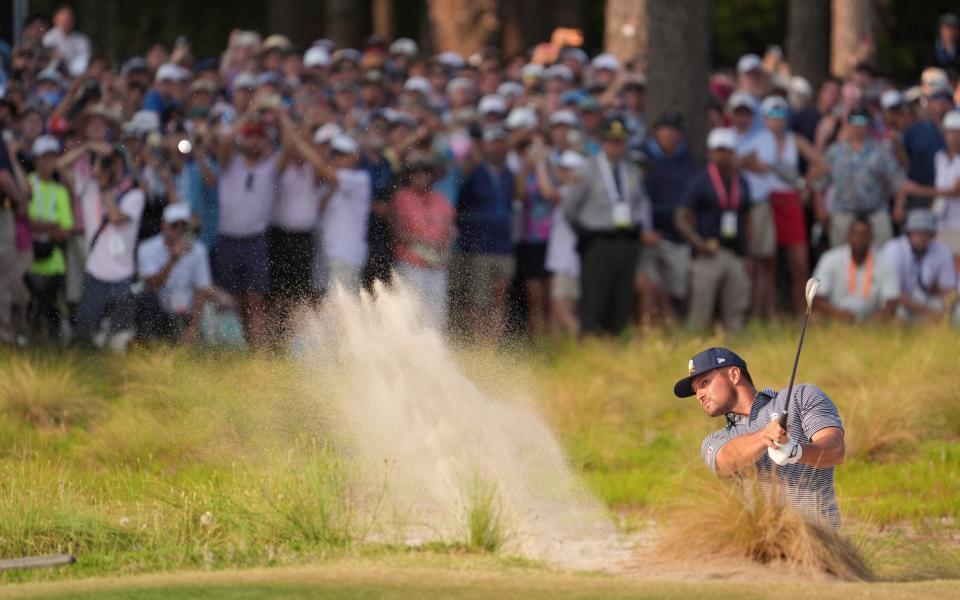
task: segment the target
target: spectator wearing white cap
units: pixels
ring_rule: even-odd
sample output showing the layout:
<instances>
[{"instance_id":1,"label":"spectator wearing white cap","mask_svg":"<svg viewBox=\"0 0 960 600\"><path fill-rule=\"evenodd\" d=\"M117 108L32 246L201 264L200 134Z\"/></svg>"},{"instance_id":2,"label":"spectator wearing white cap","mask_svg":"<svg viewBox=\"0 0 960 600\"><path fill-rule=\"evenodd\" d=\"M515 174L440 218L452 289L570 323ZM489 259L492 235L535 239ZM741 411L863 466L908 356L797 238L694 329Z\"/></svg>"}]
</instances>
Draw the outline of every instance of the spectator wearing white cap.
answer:
<instances>
[{"instance_id":1,"label":"spectator wearing white cap","mask_svg":"<svg viewBox=\"0 0 960 600\"><path fill-rule=\"evenodd\" d=\"M171 63L164 63L156 72L153 88L146 94L142 109L151 110L159 115L164 122L174 110L184 107L189 93L189 83L191 76L190 72L182 66Z\"/></svg>"},{"instance_id":2,"label":"spectator wearing white cap","mask_svg":"<svg viewBox=\"0 0 960 600\"><path fill-rule=\"evenodd\" d=\"M762 127L754 128L760 111L752 96L744 91L736 91L729 99L728 108L737 138L736 153L739 167L750 186L751 219L750 254L752 265L752 310L757 317L772 318L775 308L773 272L775 263L776 243L776 232L769 200L772 178L768 166L776 161L777 145L772 133Z\"/></svg>"},{"instance_id":3,"label":"spectator wearing white cap","mask_svg":"<svg viewBox=\"0 0 960 600\"><path fill-rule=\"evenodd\" d=\"M581 293L580 288L580 258L576 251L577 239L576 234L564 215L561 204L557 204L554 209L546 251L545 266L551 275L550 288L550 326L553 334L576 338L580 332L580 322L578 314L578 304ZM571 150L564 150L554 162L554 170L557 186L556 192L562 197L575 182L587 161L583 155Z\"/></svg>"},{"instance_id":4,"label":"spectator wearing white cap","mask_svg":"<svg viewBox=\"0 0 960 600\"><path fill-rule=\"evenodd\" d=\"M903 148L907 157L906 175L908 179L924 186L933 186L935 181L935 170L934 159L937 153L946 146L940 127L947 112L954 109L952 89L942 70L935 69L935 76L930 78L931 83L926 93L926 111L905 129L903 135ZM907 200L907 210L915 208L931 208L931 203L929 198L912 194Z\"/></svg>"},{"instance_id":5,"label":"spectator wearing white cap","mask_svg":"<svg viewBox=\"0 0 960 600\"><path fill-rule=\"evenodd\" d=\"M750 301L750 282L746 267L751 231L750 186L737 168L735 154L737 142L735 130L722 128L711 130L707 140L709 163L689 182L675 214L675 227L693 248L692 285L688 322L689 326L698 330L706 330L713 320L714 308L719 304L723 326L730 331L742 330Z\"/></svg>"},{"instance_id":6,"label":"spectator wearing white cap","mask_svg":"<svg viewBox=\"0 0 960 600\"><path fill-rule=\"evenodd\" d=\"M479 102L477 109L482 121L482 125L488 126L499 125L507 115L508 109L507 105L502 96L495 94L489 94L482 97Z\"/></svg>"},{"instance_id":7,"label":"spectator wearing white cap","mask_svg":"<svg viewBox=\"0 0 960 600\"><path fill-rule=\"evenodd\" d=\"M894 147L901 162L906 164L907 158L902 145L903 133L911 118L903 93L896 89L888 89L881 94L880 103L882 118L882 139L888 140Z\"/></svg>"},{"instance_id":8,"label":"spectator wearing white cap","mask_svg":"<svg viewBox=\"0 0 960 600\"><path fill-rule=\"evenodd\" d=\"M207 248L202 242L195 240L191 232L192 217L189 205L184 202L168 204L164 210L160 233L143 241L137 249L138 277L145 285L137 301L137 334L144 339L159 339L186 344L196 341L204 304L211 290L212 281Z\"/></svg>"},{"instance_id":9,"label":"spectator wearing white cap","mask_svg":"<svg viewBox=\"0 0 960 600\"><path fill-rule=\"evenodd\" d=\"M921 320L937 321L944 317L947 302L957 285L957 271L950 250L936 240L936 220L932 212L921 209L913 209L907 216L903 235L888 242L881 250L881 259L891 265L896 275L899 288L899 302L896 315L901 319L909 322Z\"/></svg>"},{"instance_id":10,"label":"spectator wearing white cap","mask_svg":"<svg viewBox=\"0 0 960 600\"><path fill-rule=\"evenodd\" d=\"M44 135L36 138L32 146L34 172L28 176L31 197L28 210L33 250L33 261L26 275L26 280L32 301L30 307L30 322L34 324L33 338L37 339L45 336L52 340L59 340L61 316L59 306L65 282L66 264L64 246L74 227L73 210L68 189L55 179L56 161L60 151L60 143L52 136Z\"/></svg>"},{"instance_id":11,"label":"spectator wearing white cap","mask_svg":"<svg viewBox=\"0 0 960 600\"><path fill-rule=\"evenodd\" d=\"M737 90L745 92L751 95L755 101L759 102L759 100L769 95L771 88L771 83L769 74L764 68L763 61L757 54L749 53L740 57L737 63Z\"/></svg>"},{"instance_id":12,"label":"spectator wearing white cap","mask_svg":"<svg viewBox=\"0 0 960 600\"><path fill-rule=\"evenodd\" d=\"M339 285L348 293L358 293L360 289L361 273L368 256L367 228L372 202L373 191L370 173L360 166L360 145L346 133L336 133L329 139L329 158L325 157L312 145L295 132L293 125L287 116L281 122L285 135L314 170L319 180L329 186L332 191L320 200L322 242L327 280L327 293L332 292L335 286Z\"/></svg>"},{"instance_id":13,"label":"spectator wearing white cap","mask_svg":"<svg viewBox=\"0 0 960 600\"><path fill-rule=\"evenodd\" d=\"M604 89L608 88L615 80L621 69L620 61L613 55L608 53L601 53L594 58L590 64L590 86L595 86Z\"/></svg>"},{"instance_id":14,"label":"spectator wearing white cap","mask_svg":"<svg viewBox=\"0 0 960 600\"><path fill-rule=\"evenodd\" d=\"M411 63L419 53L419 48L417 44L414 40L407 38L398 38L390 44L389 49L392 70L397 72L406 73Z\"/></svg>"}]
</instances>

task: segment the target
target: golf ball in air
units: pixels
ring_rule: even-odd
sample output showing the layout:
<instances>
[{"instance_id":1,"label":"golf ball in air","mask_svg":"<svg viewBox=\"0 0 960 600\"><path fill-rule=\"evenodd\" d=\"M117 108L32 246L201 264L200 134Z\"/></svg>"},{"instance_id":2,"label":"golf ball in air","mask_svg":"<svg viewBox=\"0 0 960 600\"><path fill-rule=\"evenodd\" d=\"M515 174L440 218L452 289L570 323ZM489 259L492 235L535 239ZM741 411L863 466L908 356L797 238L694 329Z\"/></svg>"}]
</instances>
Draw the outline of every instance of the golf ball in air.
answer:
<instances>
[{"instance_id":1,"label":"golf ball in air","mask_svg":"<svg viewBox=\"0 0 960 600\"><path fill-rule=\"evenodd\" d=\"M177 147L180 153L185 154L191 153L192 147L192 143L188 140L182 140L178 142Z\"/></svg>"}]
</instances>

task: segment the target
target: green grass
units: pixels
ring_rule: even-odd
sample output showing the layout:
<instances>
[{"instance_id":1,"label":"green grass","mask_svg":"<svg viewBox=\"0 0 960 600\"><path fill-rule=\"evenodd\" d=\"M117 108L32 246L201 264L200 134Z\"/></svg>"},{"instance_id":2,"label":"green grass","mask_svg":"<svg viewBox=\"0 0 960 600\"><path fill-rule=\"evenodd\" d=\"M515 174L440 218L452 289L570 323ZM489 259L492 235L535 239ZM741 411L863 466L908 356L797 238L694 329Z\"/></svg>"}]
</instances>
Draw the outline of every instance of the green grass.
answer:
<instances>
[{"instance_id":1,"label":"green grass","mask_svg":"<svg viewBox=\"0 0 960 600\"><path fill-rule=\"evenodd\" d=\"M326 385L284 358L157 349L125 356L67 354L47 359L27 354L0 354L0 557L71 551L79 563L66 569L1 574L0 581L16 582L191 569L215 570L304 564L352 557L409 555L401 546L368 538L380 500L351 493L351 461L335 451L329 423ZM955 384L960 365L956 332L940 329L860 329L816 324L808 337L797 380L817 382L838 403L847 428L848 460L837 472L838 499L851 533L858 532L874 571L884 578L960 577L960 556L951 555L960 515L960 391ZM658 335L618 343L560 344L502 354L482 349L461 349L461 362L480 387L510 401L532 401L558 435L573 466L629 532L643 527L684 494L684 475L700 471L699 439L721 423L707 419L695 402L674 399L671 387L693 353L709 345L728 343L744 356L758 385L785 386L796 341L796 327L752 329L734 340ZM431 548L452 555L499 553L511 534L498 512L496 488L480 486L464 516L464 539ZM224 582L213 597L248 597ZM278 587L277 597L300 597L294 588ZM942 561L926 569L930 556Z\"/></svg>"}]
</instances>

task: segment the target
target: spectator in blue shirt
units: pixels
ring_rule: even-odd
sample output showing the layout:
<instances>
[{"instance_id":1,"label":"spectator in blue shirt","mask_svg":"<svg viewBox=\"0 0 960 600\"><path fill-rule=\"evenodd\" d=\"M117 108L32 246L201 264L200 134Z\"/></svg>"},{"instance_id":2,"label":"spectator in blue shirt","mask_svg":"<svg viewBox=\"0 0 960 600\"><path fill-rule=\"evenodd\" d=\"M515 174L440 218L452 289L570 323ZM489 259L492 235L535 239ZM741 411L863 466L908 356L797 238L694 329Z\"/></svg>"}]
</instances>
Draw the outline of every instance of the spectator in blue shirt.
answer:
<instances>
[{"instance_id":1,"label":"spectator in blue shirt","mask_svg":"<svg viewBox=\"0 0 960 600\"><path fill-rule=\"evenodd\" d=\"M498 340L503 335L508 289L515 271L514 247L511 228L511 212L515 189L514 175L506 164L507 148L505 129L494 125L482 133L482 161L465 180L460 189L457 207L457 221L459 237L456 243L453 280L454 296L463 303L468 331L473 335L490 340Z\"/></svg>"}]
</instances>

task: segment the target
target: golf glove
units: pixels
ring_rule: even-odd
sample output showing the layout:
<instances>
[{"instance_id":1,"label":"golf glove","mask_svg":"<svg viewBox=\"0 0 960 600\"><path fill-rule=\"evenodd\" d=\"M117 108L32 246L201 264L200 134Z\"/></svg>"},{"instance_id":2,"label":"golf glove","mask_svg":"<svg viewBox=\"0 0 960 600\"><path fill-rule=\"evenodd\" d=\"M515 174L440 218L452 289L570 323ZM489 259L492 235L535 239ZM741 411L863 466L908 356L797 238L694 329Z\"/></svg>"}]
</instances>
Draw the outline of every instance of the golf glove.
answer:
<instances>
[{"instance_id":1,"label":"golf glove","mask_svg":"<svg viewBox=\"0 0 960 600\"><path fill-rule=\"evenodd\" d=\"M771 447L767 449L768 455L773 462L780 466L797 463L800 459L802 455L802 446L790 437L787 440L784 444L780 444L775 448Z\"/></svg>"}]
</instances>

